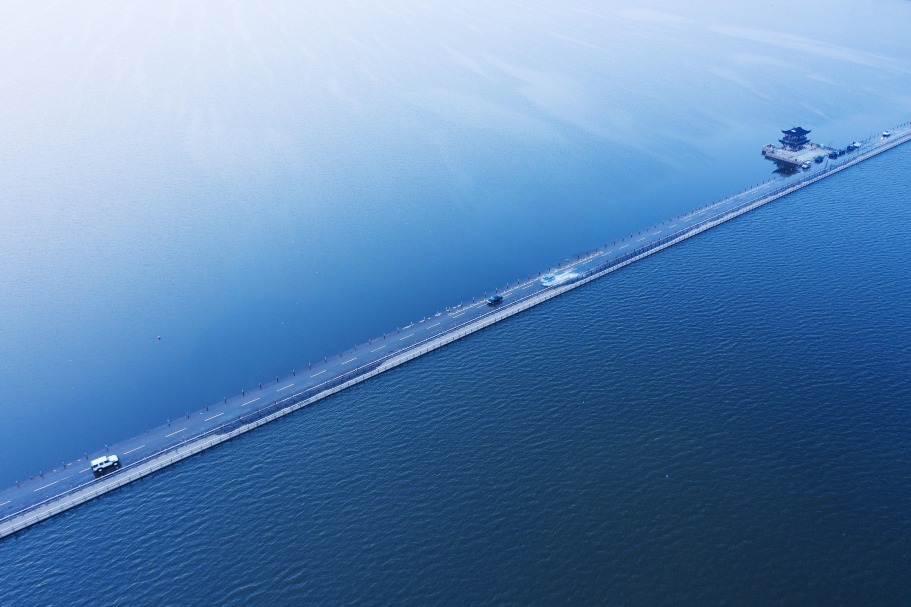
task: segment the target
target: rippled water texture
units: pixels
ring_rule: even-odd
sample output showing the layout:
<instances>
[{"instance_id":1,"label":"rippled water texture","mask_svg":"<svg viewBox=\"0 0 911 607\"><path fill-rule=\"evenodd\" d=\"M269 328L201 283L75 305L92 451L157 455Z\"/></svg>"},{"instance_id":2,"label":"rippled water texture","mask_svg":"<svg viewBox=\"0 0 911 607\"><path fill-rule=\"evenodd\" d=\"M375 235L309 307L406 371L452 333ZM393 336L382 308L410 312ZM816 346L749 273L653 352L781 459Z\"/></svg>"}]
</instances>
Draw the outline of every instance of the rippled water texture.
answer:
<instances>
[{"instance_id":1,"label":"rippled water texture","mask_svg":"<svg viewBox=\"0 0 911 607\"><path fill-rule=\"evenodd\" d=\"M910 464L911 282L904 263L911 251L911 211L903 197L911 150L900 148L321 403L41 525L0 546L3 605L134 605L354 603L412 604L472 602L610 604L900 604L911 596Z\"/></svg>"},{"instance_id":2,"label":"rippled water texture","mask_svg":"<svg viewBox=\"0 0 911 607\"><path fill-rule=\"evenodd\" d=\"M154 4L4 5L0 21L5 118L0 126L0 480L6 484L322 356L690 208L772 177L758 150L782 129L801 123L821 142L841 145L908 119L911 8L905 3L758 6L571 3L401 3L287 6ZM573 604L899 605L911 602L911 418L911 211L907 189L911 150L900 148L363 384L0 543L0 606L568 603Z\"/></svg>"}]
</instances>

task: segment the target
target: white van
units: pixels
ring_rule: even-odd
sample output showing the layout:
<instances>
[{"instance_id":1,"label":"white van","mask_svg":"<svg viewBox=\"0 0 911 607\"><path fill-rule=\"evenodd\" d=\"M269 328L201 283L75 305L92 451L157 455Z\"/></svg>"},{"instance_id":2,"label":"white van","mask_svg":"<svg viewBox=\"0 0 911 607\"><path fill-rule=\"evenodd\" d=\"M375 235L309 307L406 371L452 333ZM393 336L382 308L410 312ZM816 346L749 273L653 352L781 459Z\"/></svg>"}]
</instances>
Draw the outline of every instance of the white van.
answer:
<instances>
[{"instance_id":1,"label":"white van","mask_svg":"<svg viewBox=\"0 0 911 607\"><path fill-rule=\"evenodd\" d=\"M117 455L113 455L109 456L105 456L95 459L90 462L93 475L97 478L114 471L120 468L121 464Z\"/></svg>"}]
</instances>

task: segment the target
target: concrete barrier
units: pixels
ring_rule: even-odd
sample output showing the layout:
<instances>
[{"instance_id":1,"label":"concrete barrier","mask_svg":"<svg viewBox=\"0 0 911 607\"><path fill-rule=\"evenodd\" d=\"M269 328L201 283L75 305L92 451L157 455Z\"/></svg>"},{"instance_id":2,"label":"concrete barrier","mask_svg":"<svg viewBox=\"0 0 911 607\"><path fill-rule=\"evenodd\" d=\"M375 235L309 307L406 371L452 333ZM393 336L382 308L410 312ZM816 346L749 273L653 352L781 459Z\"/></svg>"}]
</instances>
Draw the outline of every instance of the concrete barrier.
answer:
<instances>
[{"instance_id":1,"label":"concrete barrier","mask_svg":"<svg viewBox=\"0 0 911 607\"><path fill-rule=\"evenodd\" d=\"M684 228L676 230L618 257L610 258L584 271L576 280L516 299L432 337L417 342L370 363L355 368L316 387L308 388L268 402L255 411L231 420L222 425L178 443L124 467L115 474L97 479L60 493L0 519L0 538L14 534L28 527L139 479L170 465L307 406L526 310L624 267L805 187L881 153L911 140L911 131L906 122L890 139L881 141L843 161L833 163L802 178L732 206L727 206L744 193L709 205L698 213L709 212L709 216ZM590 261L602 253L594 252L554 271L560 271ZM768 183L747 191L757 191L767 187Z\"/></svg>"}]
</instances>

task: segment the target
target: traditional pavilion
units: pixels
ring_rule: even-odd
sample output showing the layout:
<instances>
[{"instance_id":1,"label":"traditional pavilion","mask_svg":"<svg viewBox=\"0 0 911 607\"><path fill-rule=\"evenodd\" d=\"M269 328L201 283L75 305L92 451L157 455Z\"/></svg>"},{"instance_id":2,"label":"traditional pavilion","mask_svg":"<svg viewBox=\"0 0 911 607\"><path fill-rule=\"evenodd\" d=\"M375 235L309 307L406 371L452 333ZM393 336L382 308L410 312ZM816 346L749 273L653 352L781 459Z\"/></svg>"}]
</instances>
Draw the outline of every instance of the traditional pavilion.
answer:
<instances>
[{"instance_id":1,"label":"traditional pavilion","mask_svg":"<svg viewBox=\"0 0 911 607\"><path fill-rule=\"evenodd\" d=\"M788 130L783 130L784 137L779 140L785 149L795 151L799 150L809 142L807 135L812 131L803 129L802 127L795 127Z\"/></svg>"},{"instance_id":2,"label":"traditional pavilion","mask_svg":"<svg viewBox=\"0 0 911 607\"><path fill-rule=\"evenodd\" d=\"M825 160L825 156L834 151L830 148L810 141L807 136L812 132L801 127L795 127L782 131L783 136L780 140L781 146L775 146L771 143L764 146L762 150L762 155L780 165L791 169L800 168L807 170L811 167L813 163L819 164Z\"/></svg>"}]
</instances>

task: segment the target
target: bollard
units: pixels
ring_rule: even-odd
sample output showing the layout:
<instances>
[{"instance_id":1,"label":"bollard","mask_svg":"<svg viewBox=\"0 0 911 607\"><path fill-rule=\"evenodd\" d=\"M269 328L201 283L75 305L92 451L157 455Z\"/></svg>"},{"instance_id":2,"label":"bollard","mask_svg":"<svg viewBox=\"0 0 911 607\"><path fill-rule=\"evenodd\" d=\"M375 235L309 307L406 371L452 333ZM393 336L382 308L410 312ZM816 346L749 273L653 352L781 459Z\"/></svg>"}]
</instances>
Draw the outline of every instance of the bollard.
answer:
<instances>
[{"instance_id":1,"label":"bollard","mask_svg":"<svg viewBox=\"0 0 911 607\"><path fill-rule=\"evenodd\" d=\"M242 390L242 397L245 396L245 390Z\"/></svg>"},{"instance_id":2,"label":"bollard","mask_svg":"<svg viewBox=\"0 0 911 607\"><path fill-rule=\"evenodd\" d=\"M291 375L296 376L296 372L293 368L292 373L293 374Z\"/></svg>"},{"instance_id":3,"label":"bollard","mask_svg":"<svg viewBox=\"0 0 911 607\"><path fill-rule=\"evenodd\" d=\"M312 363L309 363L308 361L308 370L311 369L312 369Z\"/></svg>"},{"instance_id":4,"label":"bollard","mask_svg":"<svg viewBox=\"0 0 911 607\"><path fill-rule=\"evenodd\" d=\"M276 376L276 383L279 383L279 378L280 377Z\"/></svg>"},{"instance_id":5,"label":"bollard","mask_svg":"<svg viewBox=\"0 0 911 607\"><path fill-rule=\"evenodd\" d=\"M190 417L190 413L188 411L187 413L187 419L191 418Z\"/></svg>"},{"instance_id":6,"label":"bollard","mask_svg":"<svg viewBox=\"0 0 911 607\"><path fill-rule=\"evenodd\" d=\"M262 383L259 383L259 388L261 391L262 387Z\"/></svg>"}]
</instances>

